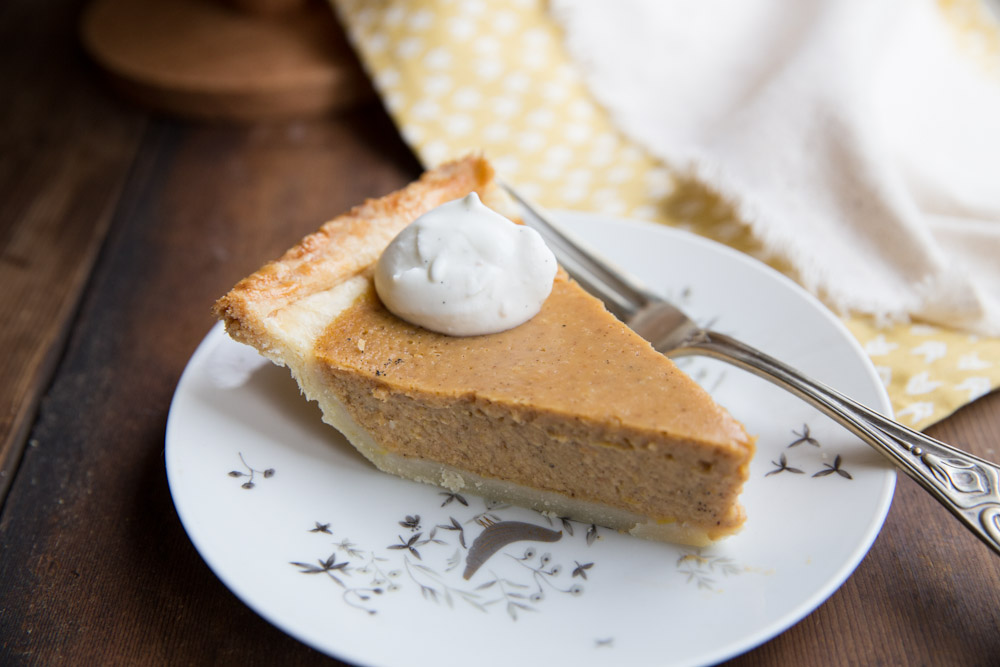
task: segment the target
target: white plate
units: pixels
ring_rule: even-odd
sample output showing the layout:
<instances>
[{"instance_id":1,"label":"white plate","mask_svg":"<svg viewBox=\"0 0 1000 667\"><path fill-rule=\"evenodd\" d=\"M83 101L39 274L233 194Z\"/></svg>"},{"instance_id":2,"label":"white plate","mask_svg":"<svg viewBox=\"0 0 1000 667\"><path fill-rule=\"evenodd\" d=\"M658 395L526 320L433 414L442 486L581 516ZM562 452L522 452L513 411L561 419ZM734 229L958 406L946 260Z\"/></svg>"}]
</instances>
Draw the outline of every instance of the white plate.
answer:
<instances>
[{"instance_id":1,"label":"white plate","mask_svg":"<svg viewBox=\"0 0 1000 667\"><path fill-rule=\"evenodd\" d=\"M729 658L773 637L812 611L843 583L869 549L889 508L896 474L875 452L801 401L744 372L710 360L686 359L681 364L760 439L743 498L749 517L743 533L710 548L696 549L653 543L511 507L488 507L474 495L457 496L377 472L335 431L321 423L317 406L305 402L285 370L261 361L254 351L232 341L216 326L194 354L176 390L166 434L166 465L175 506L193 543L216 574L243 601L276 626L310 646L344 660L367 665L510 665L705 664ZM877 375L858 345L830 313L787 279L760 264L722 246L663 227L575 214L567 217L580 236L721 331L731 333L887 414L891 407ZM539 534L557 541L519 541L503 547L465 580L467 548L489 523L520 521L543 527Z\"/></svg>"}]
</instances>

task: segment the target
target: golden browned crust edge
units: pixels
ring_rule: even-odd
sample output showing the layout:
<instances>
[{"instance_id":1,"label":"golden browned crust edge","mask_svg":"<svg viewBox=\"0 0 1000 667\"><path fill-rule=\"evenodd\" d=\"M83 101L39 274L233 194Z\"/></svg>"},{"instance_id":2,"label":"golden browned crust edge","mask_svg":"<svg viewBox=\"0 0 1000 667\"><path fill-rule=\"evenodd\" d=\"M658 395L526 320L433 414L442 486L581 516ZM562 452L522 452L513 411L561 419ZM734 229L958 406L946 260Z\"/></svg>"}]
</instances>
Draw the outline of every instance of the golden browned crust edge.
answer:
<instances>
[{"instance_id":1,"label":"golden browned crust edge","mask_svg":"<svg viewBox=\"0 0 1000 667\"><path fill-rule=\"evenodd\" d=\"M372 264L389 241L404 227L425 212L445 202L476 191L485 199L494 196L493 168L481 155L472 155L425 172L418 180L401 189L378 199L370 199L322 225L319 230L307 236L278 259L270 262L238 283L214 304L213 313L224 322L227 331L233 339L252 345L263 352L267 346L263 323L270 314L313 293L328 289L355 275Z\"/></svg>"}]
</instances>

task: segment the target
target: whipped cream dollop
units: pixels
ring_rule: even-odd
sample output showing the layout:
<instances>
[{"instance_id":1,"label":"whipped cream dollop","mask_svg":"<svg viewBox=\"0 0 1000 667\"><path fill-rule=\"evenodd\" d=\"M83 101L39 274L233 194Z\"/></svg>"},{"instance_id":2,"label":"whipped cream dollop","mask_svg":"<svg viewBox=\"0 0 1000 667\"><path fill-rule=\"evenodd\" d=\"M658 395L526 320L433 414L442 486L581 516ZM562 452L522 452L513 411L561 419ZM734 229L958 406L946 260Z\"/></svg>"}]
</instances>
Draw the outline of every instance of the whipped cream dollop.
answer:
<instances>
[{"instance_id":1,"label":"whipped cream dollop","mask_svg":"<svg viewBox=\"0 0 1000 667\"><path fill-rule=\"evenodd\" d=\"M557 268L556 259L539 234L532 229L516 224L482 204L476 192L465 197L448 202L429 211L404 228L387 247L376 264L374 277L376 290L384 305L396 316L430 330L454 336L480 335L500 332L522 324L537 314L550 293Z\"/></svg>"}]
</instances>

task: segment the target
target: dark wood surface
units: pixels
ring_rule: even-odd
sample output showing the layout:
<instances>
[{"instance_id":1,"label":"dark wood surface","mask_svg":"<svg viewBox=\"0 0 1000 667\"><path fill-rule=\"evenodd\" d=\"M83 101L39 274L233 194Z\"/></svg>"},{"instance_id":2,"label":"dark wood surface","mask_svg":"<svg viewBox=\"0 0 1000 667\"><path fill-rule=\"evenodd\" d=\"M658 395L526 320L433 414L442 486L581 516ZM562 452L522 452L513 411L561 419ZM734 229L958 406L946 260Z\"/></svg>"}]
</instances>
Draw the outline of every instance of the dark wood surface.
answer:
<instances>
[{"instance_id":1,"label":"dark wood surface","mask_svg":"<svg viewBox=\"0 0 1000 667\"><path fill-rule=\"evenodd\" d=\"M278 631L242 604L217 580L190 544L173 509L166 482L163 458L164 429L173 388L193 350L213 323L209 305L234 282L331 216L361 200L401 186L420 170L382 110L374 104L326 118L239 126L190 124L151 116L116 101L81 55L74 38L79 3L19 0L0 5L0 231L0 345L0 502L0 664L337 664ZM885 529L853 576L819 609L779 637L732 661L737 665L1000 665L1000 560L974 539L915 484L901 477ZM993 393L935 427L931 434L991 460L1000 459L1000 395Z\"/></svg>"}]
</instances>

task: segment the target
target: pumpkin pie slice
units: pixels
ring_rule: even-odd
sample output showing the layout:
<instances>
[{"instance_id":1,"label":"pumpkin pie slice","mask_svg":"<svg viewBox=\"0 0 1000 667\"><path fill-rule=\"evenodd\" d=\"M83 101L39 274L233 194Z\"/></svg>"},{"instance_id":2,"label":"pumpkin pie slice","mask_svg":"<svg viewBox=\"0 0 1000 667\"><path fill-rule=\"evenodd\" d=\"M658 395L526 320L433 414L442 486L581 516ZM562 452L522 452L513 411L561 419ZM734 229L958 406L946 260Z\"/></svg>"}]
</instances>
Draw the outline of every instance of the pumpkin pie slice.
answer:
<instances>
[{"instance_id":1,"label":"pumpkin pie slice","mask_svg":"<svg viewBox=\"0 0 1000 667\"><path fill-rule=\"evenodd\" d=\"M379 469L403 477L653 539L701 546L739 530L746 516L738 501L755 447L745 428L670 360L656 351L560 270L540 312L528 322L500 333L459 338L435 333L397 318L382 305L373 286L372 270L381 252L401 229L426 211L475 191L484 203L503 213L507 203L494 183L491 166L478 156L436 167L402 190L365 203L327 223L276 260L241 281L214 305L230 336L289 369L308 398L319 402L325 421L337 429Z\"/></svg>"}]
</instances>

